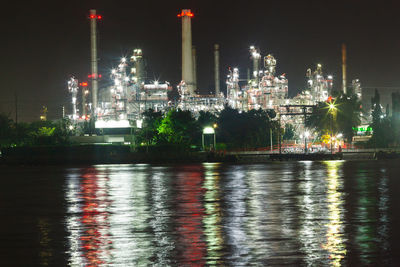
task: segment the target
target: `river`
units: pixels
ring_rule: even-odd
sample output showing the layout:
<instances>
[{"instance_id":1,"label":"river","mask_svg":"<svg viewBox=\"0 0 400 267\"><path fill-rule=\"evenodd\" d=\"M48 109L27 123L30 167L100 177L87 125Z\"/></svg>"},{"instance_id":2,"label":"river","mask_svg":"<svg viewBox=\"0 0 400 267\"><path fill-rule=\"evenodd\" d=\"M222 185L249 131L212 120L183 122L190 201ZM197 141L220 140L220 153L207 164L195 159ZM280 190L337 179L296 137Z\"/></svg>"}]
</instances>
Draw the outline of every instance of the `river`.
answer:
<instances>
[{"instance_id":1,"label":"river","mask_svg":"<svg viewBox=\"0 0 400 267\"><path fill-rule=\"evenodd\" d=\"M0 235L1 239L0 258L1 266L260 266L374 266L378 265L393 266L400 264L400 223L400 160L384 161L328 161L272 162L264 164L224 164L216 163L164 165L137 164L129 165L57 166L0 166Z\"/></svg>"}]
</instances>

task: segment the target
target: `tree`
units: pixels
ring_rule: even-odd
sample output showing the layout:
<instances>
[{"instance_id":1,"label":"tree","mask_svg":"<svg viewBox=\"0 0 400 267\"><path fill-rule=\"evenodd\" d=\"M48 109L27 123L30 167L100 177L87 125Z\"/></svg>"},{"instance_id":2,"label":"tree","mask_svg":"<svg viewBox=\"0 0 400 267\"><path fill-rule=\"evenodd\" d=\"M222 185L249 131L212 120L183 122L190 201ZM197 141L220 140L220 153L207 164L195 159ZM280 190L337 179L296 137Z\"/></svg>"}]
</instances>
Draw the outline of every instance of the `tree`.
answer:
<instances>
[{"instance_id":1,"label":"tree","mask_svg":"<svg viewBox=\"0 0 400 267\"><path fill-rule=\"evenodd\" d=\"M394 132L390 120L387 115L384 114L380 103L380 96L378 90L375 90L375 95L371 99L372 113L371 111L372 119L372 124L369 126L372 128L373 132L372 138L370 140L370 144L376 147L384 148L389 146L390 143L394 141Z\"/></svg>"},{"instance_id":2,"label":"tree","mask_svg":"<svg viewBox=\"0 0 400 267\"><path fill-rule=\"evenodd\" d=\"M177 110L173 109L174 110L170 110L162 120L161 123L157 129L158 133L159 143L179 145L185 147L190 146L194 140L197 131L199 131L198 126L195 119L190 111Z\"/></svg>"},{"instance_id":3,"label":"tree","mask_svg":"<svg viewBox=\"0 0 400 267\"><path fill-rule=\"evenodd\" d=\"M5 147L7 147L11 145L14 133L13 125L13 121L9 116L4 114L0 114L0 148Z\"/></svg>"},{"instance_id":4,"label":"tree","mask_svg":"<svg viewBox=\"0 0 400 267\"><path fill-rule=\"evenodd\" d=\"M268 145L270 141L270 128L272 128L276 137L277 135L278 127L271 119L275 116L275 112L268 110L251 110L247 112L240 112L227 106L221 112L218 119L218 130L217 135L219 140L226 143L229 148L249 148L264 147Z\"/></svg>"},{"instance_id":5,"label":"tree","mask_svg":"<svg viewBox=\"0 0 400 267\"><path fill-rule=\"evenodd\" d=\"M285 127L284 133L282 138L284 139L282 140L293 140L295 137L295 127L291 124L286 124Z\"/></svg>"},{"instance_id":6,"label":"tree","mask_svg":"<svg viewBox=\"0 0 400 267\"><path fill-rule=\"evenodd\" d=\"M163 115L161 111L157 112L152 109L148 109L147 111L143 112L144 119L142 128L138 133L138 139L139 143L144 143L147 145L153 145L157 143L158 139L158 128L161 124L162 118L163 120Z\"/></svg>"},{"instance_id":7,"label":"tree","mask_svg":"<svg viewBox=\"0 0 400 267\"><path fill-rule=\"evenodd\" d=\"M338 132L342 133L347 142L351 143L353 137L355 133L353 129L354 128L360 125L361 121L360 119L361 109L361 103L356 95L350 95L342 94L336 99L337 109L337 115L336 119L337 127Z\"/></svg>"},{"instance_id":8,"label":"tree","mask_svg":"<svg viewBox=\"0 0 400 267\"><path fill-rule=\"evenodd\" d=\"M352 142L352 137L354 136L354 132L353 128L358 126L360 124L361 104L356 95L350 95L339 93L333 102L320 102L314 107L311 115L307 117L305 123L306 127L315 129L321 135L328 135L342 133L347 142Z\"/></svg>"},{"instance_id":9,"label":"tree","mask_svg":"<svg viewBox=\"0 0 400 267\"><path fill-rule=\"evenodd\" d=\"M392 128L394 135L394 141L396 146L398 146L400 142L400 94L399 92L396 92L392 93L392 111L391 122Z\"/></svg>"},{"instance_id":10,"label":"tree","mask_svg":"<svg viewBox=\"0 0 400 267\"><path fill-rule=\"evenodd\" d=\"M199 113L199 117L197 118L197 122L200 128L201 129L202 129L208 126L213 126L218 120L217 116L210 112L206 111L200 111Z\"/></svg>"}]
</instances>

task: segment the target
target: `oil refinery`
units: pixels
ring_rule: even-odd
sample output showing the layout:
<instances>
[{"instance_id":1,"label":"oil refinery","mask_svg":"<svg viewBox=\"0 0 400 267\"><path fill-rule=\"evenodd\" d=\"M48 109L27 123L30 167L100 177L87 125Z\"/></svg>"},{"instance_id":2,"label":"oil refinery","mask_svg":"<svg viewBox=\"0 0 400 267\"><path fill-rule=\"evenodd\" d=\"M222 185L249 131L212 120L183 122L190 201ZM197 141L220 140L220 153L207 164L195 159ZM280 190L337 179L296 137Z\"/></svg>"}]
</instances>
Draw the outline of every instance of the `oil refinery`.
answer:
<instances>
[{"instance_id":1,"label":"oil refinery","mask_svg":"<svg viewBox=\"0 0 400 267\"><path fill-rule=\"evenodd\" d=\"M220 44L214 44L214 95L198 95L196 68L196 50L192 43L192 32L191 21L194 16L190 9L183 9L178 15L182 28L181 65L182 69L181 80L178 85L173 85L166 81L148 81L145 74L144 58L147 50L140 48L132 49L131 55L120 59L116 68L112 69L108 77L102 77L109 80L109 86L103 86L99 83L97 45L97 21L102 17L94 10L90 10L91 62L90 87L86 82L79 83L75 77L71 77L67 84L71 97L71 111L69 118L75 123L79 123L90 118L95 119L95 128L141 128L144 111L151 109L164 112L173 108L189 110L196 115L201 111L208 111L214 113L222 110L227 105L240 111L248 111L253 109L274 110L282 126L288 123L293 124L297 132L306 132L304 125L304 119L314 105L319 102L326 101L332 95L333 81L334 76L324 73L322 64L316 64L315 69L309 68L305 72L306 88L293 98L288 95L289 81L287 73L277 73L278 59L271 54L262 52L261 47L249 46L249 57L252 67L251 74L243 79L240 74L240 68L228 68L226 75L225 87L220 88ZM342 88L343 92L347 92L346 83L346 47L342 45ZM361 87L359 79L352 81L353 92L361 99ZM179 99L175 101L169 98L169 93L174 90L178 91Z\"/></svg>"}]
</instances>

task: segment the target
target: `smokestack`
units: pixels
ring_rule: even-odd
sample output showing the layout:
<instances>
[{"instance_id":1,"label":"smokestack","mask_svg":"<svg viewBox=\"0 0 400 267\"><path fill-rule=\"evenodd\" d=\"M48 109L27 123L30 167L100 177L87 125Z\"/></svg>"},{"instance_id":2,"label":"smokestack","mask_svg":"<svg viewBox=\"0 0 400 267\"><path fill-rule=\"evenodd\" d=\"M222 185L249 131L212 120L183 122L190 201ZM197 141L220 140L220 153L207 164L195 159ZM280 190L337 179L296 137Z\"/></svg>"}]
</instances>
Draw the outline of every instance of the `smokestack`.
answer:
<instances>
[{"instance_id":1,"label":"smokestack","mask_svg":"<svg viewBox=\"0 0 400 267\"><path fill-rule=\"evenodd\" d=\"M346 62L347 58L346 51L346 45L344 44L342 44L342 89L344 94L347 94L347 90L346 83L347 85L346 74Z\"/></svg>"},{"instance_id":2,"label":"smokestack","mask_svg":"<svg viewBox=\"0 0 400 267\"><path fill-rule=\"evenodd\" d=\"M96 10L92 9L90 11L90 18L91 40L91 68L92 90L92 115L96 115L97 106L98 84L98 72L97 51L97 42L96 29L97 19L101 18L102 17L96 14Z\"/></svg>"},{"instance_id":3,"label":"smokestack","mask_svg":"<svg viewBox=\"0 0 400 267\"><path fill-rule=\"evenodd\" d=\"M215 71L215 96L219 96L220 92L220 84L219 61L219 44L215 44L214 47L214 53Z\"/></svg>"},{"instance_id":4,"label":"smokestack","mask_svg":"<svg viewBox=\"0 0 400 267\"><path fill-rule=\"evenodd\" d=\"M191 95L194 95L195 87L194 88L193 66L192 43L191 23L191 19L194 15L190 9L183 9L181 13L177 16L182 18L182 78L185 82Z\"/></svg>"},{"instance_id":5,"label":"smokestack","mask_svg":"<svg viewBox=\"0 0 400 267\"><path fill-rule=\"evenodd\" d=\"M194 92L197 88L197 72L196 55L196 50L195 46L192 46L192 54L193 70L193 80Z\"/></svg>"}]
</instances>

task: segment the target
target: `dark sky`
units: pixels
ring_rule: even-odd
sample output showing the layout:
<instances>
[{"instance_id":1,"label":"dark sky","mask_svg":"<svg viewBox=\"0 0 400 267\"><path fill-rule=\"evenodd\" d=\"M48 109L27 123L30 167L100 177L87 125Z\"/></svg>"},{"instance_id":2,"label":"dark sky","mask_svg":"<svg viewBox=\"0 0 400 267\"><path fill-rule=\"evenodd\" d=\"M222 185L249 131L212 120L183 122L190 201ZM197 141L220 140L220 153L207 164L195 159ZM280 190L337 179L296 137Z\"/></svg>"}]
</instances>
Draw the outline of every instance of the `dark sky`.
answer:
<instances>
[{"instance_id":1,"label":"dark sky","mask_svg":"<svg viewBox=\"0 0 400 267\"><path fill-rule=\"evenodd\" d=\"M198 61L198 78L200 90L205 93L213 89L213 43L219 43L221 48L221 77L225 78L227 66L240 67L242 79L246 77L246 68L250 65L248 45L257 45L263 54L271 53L278 59L277 73L286 73L289 80L289 94L294 95L304 87L306 69L321 62L326 73L333 74L337 86L340 86L341 72L341 43L347 43L349 81L358 77L365 87L400 87L400 31L399 4L394 1L368 1L364 0L330 1L224 1L220 0L208 1L108 1L17 1L2 7L1 25L1 62L0 112L7 112L14 117L14 93L18 94L19 120L31 121L38 119L42 105L48 106L49 118L60 117L63 104L69 109L70 101L66 86L67 79L71 74L83 79L90 71L90 42L88 12L93 7L104 17L99 26L99 68L105 84L111 68L116 65L120 57L129 54L133 48L142 47L148 66L148 76L169 81L175 86L180 79L180 50L181 26L176 14L183 8L191 8L196 15L192 22L193 42L197 49Z\"/></svg>"}]
</instances>

